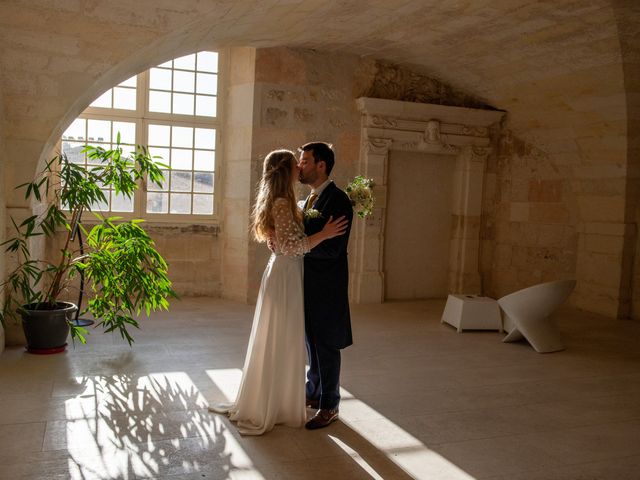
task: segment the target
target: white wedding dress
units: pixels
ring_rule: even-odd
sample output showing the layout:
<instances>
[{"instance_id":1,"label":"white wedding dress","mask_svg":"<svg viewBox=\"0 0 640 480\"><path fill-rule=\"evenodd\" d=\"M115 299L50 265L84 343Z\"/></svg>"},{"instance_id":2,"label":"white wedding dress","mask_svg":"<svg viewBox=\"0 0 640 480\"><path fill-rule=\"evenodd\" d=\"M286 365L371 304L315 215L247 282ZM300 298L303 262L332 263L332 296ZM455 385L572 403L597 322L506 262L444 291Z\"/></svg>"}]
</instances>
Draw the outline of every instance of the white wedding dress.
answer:
<instances>
[{"instance_id":1,"label":"white wedding dress","mask_svg":"<svg viewBox=\"0 0 640 480\"><path fill-rule=\"evenodd\" d=\"M228 414L232 421L236 421L240 433L246 435L260 435L272 429L276 423L299 428L306 420L305 395L305 360L303 290L303 256L308 250L308 243L302 226L294 219L286 199L276 198L273 210L276 241L275 249L264 272L258 297L239 390L235 402L209 407L211 411Z\"/></svg>"}]
</instances>

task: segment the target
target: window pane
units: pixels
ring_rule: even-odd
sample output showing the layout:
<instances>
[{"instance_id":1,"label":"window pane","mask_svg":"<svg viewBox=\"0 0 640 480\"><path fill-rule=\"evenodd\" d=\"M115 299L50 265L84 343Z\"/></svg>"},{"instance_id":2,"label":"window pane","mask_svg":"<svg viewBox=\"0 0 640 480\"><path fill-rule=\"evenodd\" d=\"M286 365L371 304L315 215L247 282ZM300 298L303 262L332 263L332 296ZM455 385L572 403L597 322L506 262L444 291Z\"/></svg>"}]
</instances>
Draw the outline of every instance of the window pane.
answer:
<instances>
[{"instance_id":1,"label":"window pane","mask_svg":"<svg viewBox=\"0 0 640 480\"><path fill-rule=\"evenodd\" d=\"M161 186L159 186L155 183L149 180L148 179L147 186L147 190L150 191L162 191L166 192L168 191L169 179L169 171L167 170L162 170L163 176L164 174L164 179Z\"/></svg>"},{"instance_id":2,"label":"window pane","mask_svg":"<svg viewBox=\"0 0 640 480\"><path fill-rule=\"evenodd\" d=\"M166 193L149 192L147 195L147 213L168 213L168 194Z\"/></svg>"},{"instance_id":3,"label":"window pane","mask_svg":"<svg viewBox=\"0 0 640 480\"><path fill-rule=\"evenodd\" d=\"M87 134L89 142L109 142L111 138L111 122L102 120L96 120L88 119L88 130Z\"/></svg>"},{"instance_id":4,"label":"window pane","mask_svg":"<svg viewBox=\"0 0 640 480\"><path fill-rule=\"evenodd\" d=\"M213 117L217 116L217 97L197 95L196 100L196 115L202 116Z\"/></svg>"},{"instance_id":5,"label":"window pane","mask_svg":"<svg viewBox=\"0 0 640 480\"><path fill-rule=\"evenodd\" d=\"M171 168L178 170L192 170L192 150L184 149L171 149Z\"/></svg>"},{"instance_id":6,"label":"window pane","mask_svg":"<svg viewBox=\"0 0 640 480\"><path fill-rule=\"evenodd\" d=\"M113 122L113 134L112 142L116 143L118 133L120 133L121 139L121 144L135 144L135 133L136 127L135 123L127 122Z\"/></svg>"},{"instance_id":7,"label":"window pane","mask_svg":"<svg viewBox=\"0 0 640 480\"><path fill-rule=\"evenodd\" d=\"M155 68L150 69L150 89L171 90L171 70L165 69Z\"/></svg>"},{"instance_id":8,"label":"window pane","mask_svg":"<svg viewBox=\"0 0 640 480\"><path fill-rule=\"evenodd\" d=\"M104 184L97 187L107 196L102 205L94 205L94 209L100 209L106 214L110 211L119 212L143 213L146 206L146 212L160 214L186 214L211 215L213 211L217 133L215 127L205 123L203 116L213 118L217 115L218 71L219 55L215 52L199 52L168 61L148 70L149 79L146 103L149 112L158 113L158 124L148 124L147 136L137 130L138 121L144 124L155 115L138 115L137 94L138 76L133 76L119 83L99 97L92 105L104 109L99 116L84 112L90 119L76 119L65 131L61 139L61 150L72 161L94 168L100 165L95 160L90 163L82 152L86 144L113 149L119 136L123 155L134 153L141 136L149 146L149 153L166 175L160 186L146 180L145 206L141 212L137 212L139 205L133 200L117 194ZM186 123L195 115L199 115L202 128Z\"/></svg>"},{"instance_id":9,"label":"window pane","mask_svg":"<svg viewBox=\"0 0 640 480\"><path fill-rule=\"evenodd\" d=\"M215 146L216 130L214 129L199 128L195 128L195 148L215 150Z\"/></svg>"},{"instance_id":10,"label":"window pane","mask_svg":"<svg viewBox=\"0 0 640 480\"><path fill-rule=\"evenodd\" d=\"M112 106L111 100L112 98L112 91L110 88L108 91L104 93L90 104L90 106L97 107L107 108L111 108Z\"/></svg>"},{"instance_id":11,"label":"window pane","mask_svg":"<svg viewBox=\"0 0 640 480\"><path fill-rule=\"evenodd\" d=\"M134 89L137 85L137 76L134 76L120 83L119 85L122 86L134 87Z\"/></svg>"},{"instance_id":12,"label":"window pane","mask_svg":"<svg viewBox=\"0 0 640 480\"><path fill-rule=\"evenodd\" d=\"M62 137L63 139L74 140L84 140L85 136L86 120L84 119L75 119L63 134Z\"/></svg>"},{"instance_id":13,"label":"window pane","mask_svg":"<svg viewBox=\"0 0 640 480\"><path fill-rule=\"evenodd\" d=\"M194 183L193 190L194 192L209 193L214 193L213 185L214 177L213 173L195 172L194 175Z\"/></svg>"},{"instance_id":14,"label":"window pane","mask_svg":"<svg viewBox=\"0 0 640 480\"><path fill-rule=\"evenodd\" d=\"M185 56L174 59L173 63L173 67L177 69L191 70L195 70L195 59L196 57L194 53L189 55Z\"/></svg>"},{"instance_id":15,"label":"window pane","mask_svg":"<svg viewBox=\"0 0 640 480\"><path fill-rule=\"evenodd\" d=\"M170 126L162 125L156 125L150 124L148 131L148 141L149 145L158 146L169 146L170 142ZM164 159L168 160L168 156Z\"/></svg>"},{"instance_id":16,"label":"window pane","mask_svg":"<svg viewBox=\"0 0 640 480\"><path fill-rule=\"evenodd\" d=\"M167 148L149 147L149 152L154 161L168 165L170 164L170 150ZM153 158L158 157L160 158Z\"/></svg>"},{"instance_id":17,"label":"window pane","mask_svg":"<svg viewBox=\"0 0 640 480\"><path fill-rule=\"evenodd\" d=\"M170 197L171 205L170 209L170 213L183 214L189 214L191 209L191 194L171 194Z\"/></svg>"},{"instance_id":18,"label":"window pane","mask_svg":"<svg viewBox=\"0 0 640 480\"><path fill-rule=\"evenodd\" d=\"M128 157L133 156L135 156L136 153L136 149L135 145L121 145L122 153L123 155Z\"/></svg>"},{"instance_id":19,"label":"window pane","mask_svg":"<svg viewBox=\"0 0 640 480\"><path fill-rule=\"evenodd\" d=\"M82 151L86 145L84 143L63 141L62 144L62 151L67 157L70 162L78 164L85 164L85 155Z\"/></svg>"},{"instance_id":20,"label":"window pane","mask_svg":"<svg viewBox=\"0 0 640 480\"><path fill-rule=\"evenodd\" d=\"M194 150L194 169L197 170L213 172L215 169L215 151Z\"/></svg>"},{"instance_id":21,"label":"window pane","mask_svg":"<svg viewBox=\"0 0 640 480\"><path fill-rule=\"evenodd\" d=\"M215 74L218 70L218 52L212 52L204 51L197 54L198 65L197 66L199 71L214 72Z\"/></svg>"},{"instance_id":22,"label":"window pane","mask_svg":"<svg viewBox=\"0 0 640 480\"><path fill-rule=\"evenodd\" d=\"M94 211L108 211L109 207L108 203L110 196L109 191L107 190L102 190L103 194L105 195L106 201L105 203L104 201L93 203L91 206L91 210Z\"/></svg>"},{"instance_id":23,"label":"window pane","mask_svg":"<svg viewBox=\"0 0 640 480\"><path fill-rule=\"evenodd\" d=\"M213 74L201 73L197 73L197 86L196 91L197 93L206 94L217 95L217 75Z\"/></svg>"},{"instance_id":24,"label":"window pane","mask_svg":"<svg viewBox=\"0 0 640 480\"><path fill-rule=\"evenodd\" d=\"M194 111L194 95L191 94L175 93L173 95L173 113L178 114L193 115Z\"/></svg>"},{"instance_id":25,"label":"window pane","mask_svg":"<svg viewBox=\"0 0 640 480\"><path fill-rule=\"evenodd\" d=\"M171 171L171 192L190 192L192 187L192 172L176 171Z\"/></svg>"},{"instance_id":26,"label":"window pane","mask_svg":"<svg viewBox=\"0 0 640 480\"><path fill-rule=\"evenodd\" d=\"M90 166L103 165L103 163L100 159L96 158L87 157L86 160L87 164ZM109 146L108 145L104 145L101 147L105 148L109 148Z\"/></svg>"},{"instance_id":27,"label":"window pane","mask_svg":"<svg viewBox=\"0 0 640 480\"><path fill-rule=\"evenodd\" d=\"M213 214L213 195L201 195L195 194L193 197L193 214Z\"/></svg>"},{"instance_id":28,"label":"window pane","mask_svg":"<svg viewBox=\"0 0 640 480\"><path fill-rule=\"evenodd\" d=\"M193 127L180 127L174 126L172 130L172 139L171 146L176 147L192 148L193 144Z\"/></svg>"},{"instance_id":29,"label":"window pane","mask_svg":"<svg viewBox=\"0 0 640 480\"><path fill-rule=\"evenodd\" d=\"M173 78L173 90L176 91L187 92L194 93L194 88L195 74L192 72L174 71Z\"/></svg>"},{"instance_id":30,"label":"window pane","mask_svg":"<svg viewBox=\"0 0 640 480\"><path fill-rule=\"evenodd\" d=\"M132 110L136 110L136 90L131 88L116 87L112 90L114 91L113 108Z\"/></svg>"},{"instance_id":31,"label":"window pane","mask_svg":"<svg viewBox=\"0 0 640 480\"><path fill-rule=\"evenodd\" d=\"M111 195L111 199L112 211L117 212L133 212L133 198L128 198L123 195L117 195L112 190Z\"/></svg>"},{"instance_id":32,"label":"window pane","mask_svg":"<svg viewBox=\"0 0 640 480\"><path fill-rule=\"evenodd\" d=\"M167 113L171 113L171 93L167 92L163 92L152 90L150 90L149 95L149 111L154 112Z\"/></svg>"}]
</instances>

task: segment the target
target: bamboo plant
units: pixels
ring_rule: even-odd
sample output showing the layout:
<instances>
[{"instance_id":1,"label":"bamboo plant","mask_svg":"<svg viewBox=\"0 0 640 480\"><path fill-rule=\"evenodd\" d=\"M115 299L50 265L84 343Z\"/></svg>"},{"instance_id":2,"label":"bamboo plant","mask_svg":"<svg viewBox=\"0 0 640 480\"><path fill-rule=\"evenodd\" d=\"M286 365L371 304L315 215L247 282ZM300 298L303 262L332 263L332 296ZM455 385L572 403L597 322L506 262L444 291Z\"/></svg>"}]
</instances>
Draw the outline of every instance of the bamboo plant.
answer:
<instances>
[{"instance_id":1,"label":"bamboo plant","mask_svg":"<svg viewBox=\"0 0 640 480\"><path fill-rule=\"evenodd\" d=\"M151 311L168 309L168 297L175 296L167 274L168 266L156 249L153 241L141 226L142 220L123 221L121 217L106 217L92 211L96 206L108 202L102 189L109 189L130 199L142 181L149 181L161 187L164 179L161 168L169 168L150 155L146 147L138 145L132 154L123 154L119 135L114 149L90 146L83 149L88 165L73 163L62 153L49 160L33 181L15 187L25 191L25 199L46 202L47 208L39 215L33 215L19 223L11 218L16 233L2 244L13 256L15 267L0 286L6 298L0 317L4 322L7 317L18 318L16 314L26 308L33 310L55 310L61 298L69 291L71 280L82 271L86 283L85 290L92 292L84 313L90 312L106 332L117 331L131 346L133 339L127 327L140 327L134 317L144 311L148 316ZM30 248L30 239L39 236L52 238L63 231L64 241L54 260L33 257ZM87 330L70 322L72 340L85 343ZM89 231L80 222L83 212L93 212L98 222ZM74 245L75 228L81 229L86 238L83 255Z\"/></svg>"}]
</instances>

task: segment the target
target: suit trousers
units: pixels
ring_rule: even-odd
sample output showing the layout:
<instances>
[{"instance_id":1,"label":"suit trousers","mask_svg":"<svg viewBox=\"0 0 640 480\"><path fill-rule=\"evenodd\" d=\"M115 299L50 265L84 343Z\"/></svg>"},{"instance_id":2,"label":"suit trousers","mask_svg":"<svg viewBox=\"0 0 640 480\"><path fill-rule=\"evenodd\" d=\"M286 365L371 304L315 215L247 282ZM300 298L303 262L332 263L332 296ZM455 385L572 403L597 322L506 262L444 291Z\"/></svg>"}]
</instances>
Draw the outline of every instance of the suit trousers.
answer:
<instances>
[{"instance_id":1,"label":"suit trousers","mask_svg":"<svg viewBox=\"0 0 640 480\"><path fill-rule=\"evenodd\" d=\"M309 363L309 369L307 373L306 392L307 399L319 400L320 409L333 409L337 407L340 400L339 383L341 360L341 354L339 348L329 346L312 338L307 334L306 341Z\"/></svg>"}]
</instances>

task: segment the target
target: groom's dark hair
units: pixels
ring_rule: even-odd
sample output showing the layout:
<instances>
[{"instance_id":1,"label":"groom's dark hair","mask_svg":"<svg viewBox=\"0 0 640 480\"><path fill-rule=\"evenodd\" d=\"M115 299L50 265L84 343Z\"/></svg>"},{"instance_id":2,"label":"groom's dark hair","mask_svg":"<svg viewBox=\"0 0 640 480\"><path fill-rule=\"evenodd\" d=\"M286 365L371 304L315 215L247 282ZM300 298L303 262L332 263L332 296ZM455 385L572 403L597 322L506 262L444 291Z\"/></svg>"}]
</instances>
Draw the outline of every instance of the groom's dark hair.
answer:
<instances>
[{"instance_id":1,"label":"groom's dark hair","mask_svg":"<svg viewBox=\"0 0 640 480\"><path fill-rule=\"evenodd\" d=\"M326 172L329 176L335 164L335 157L334 153L332 149L332 145L324 142L310 142L297 149L302 152L305 151L311 151L313 155L316 164L319 161L324 161L326 166Z\"/></svg>"}]
</instances>

